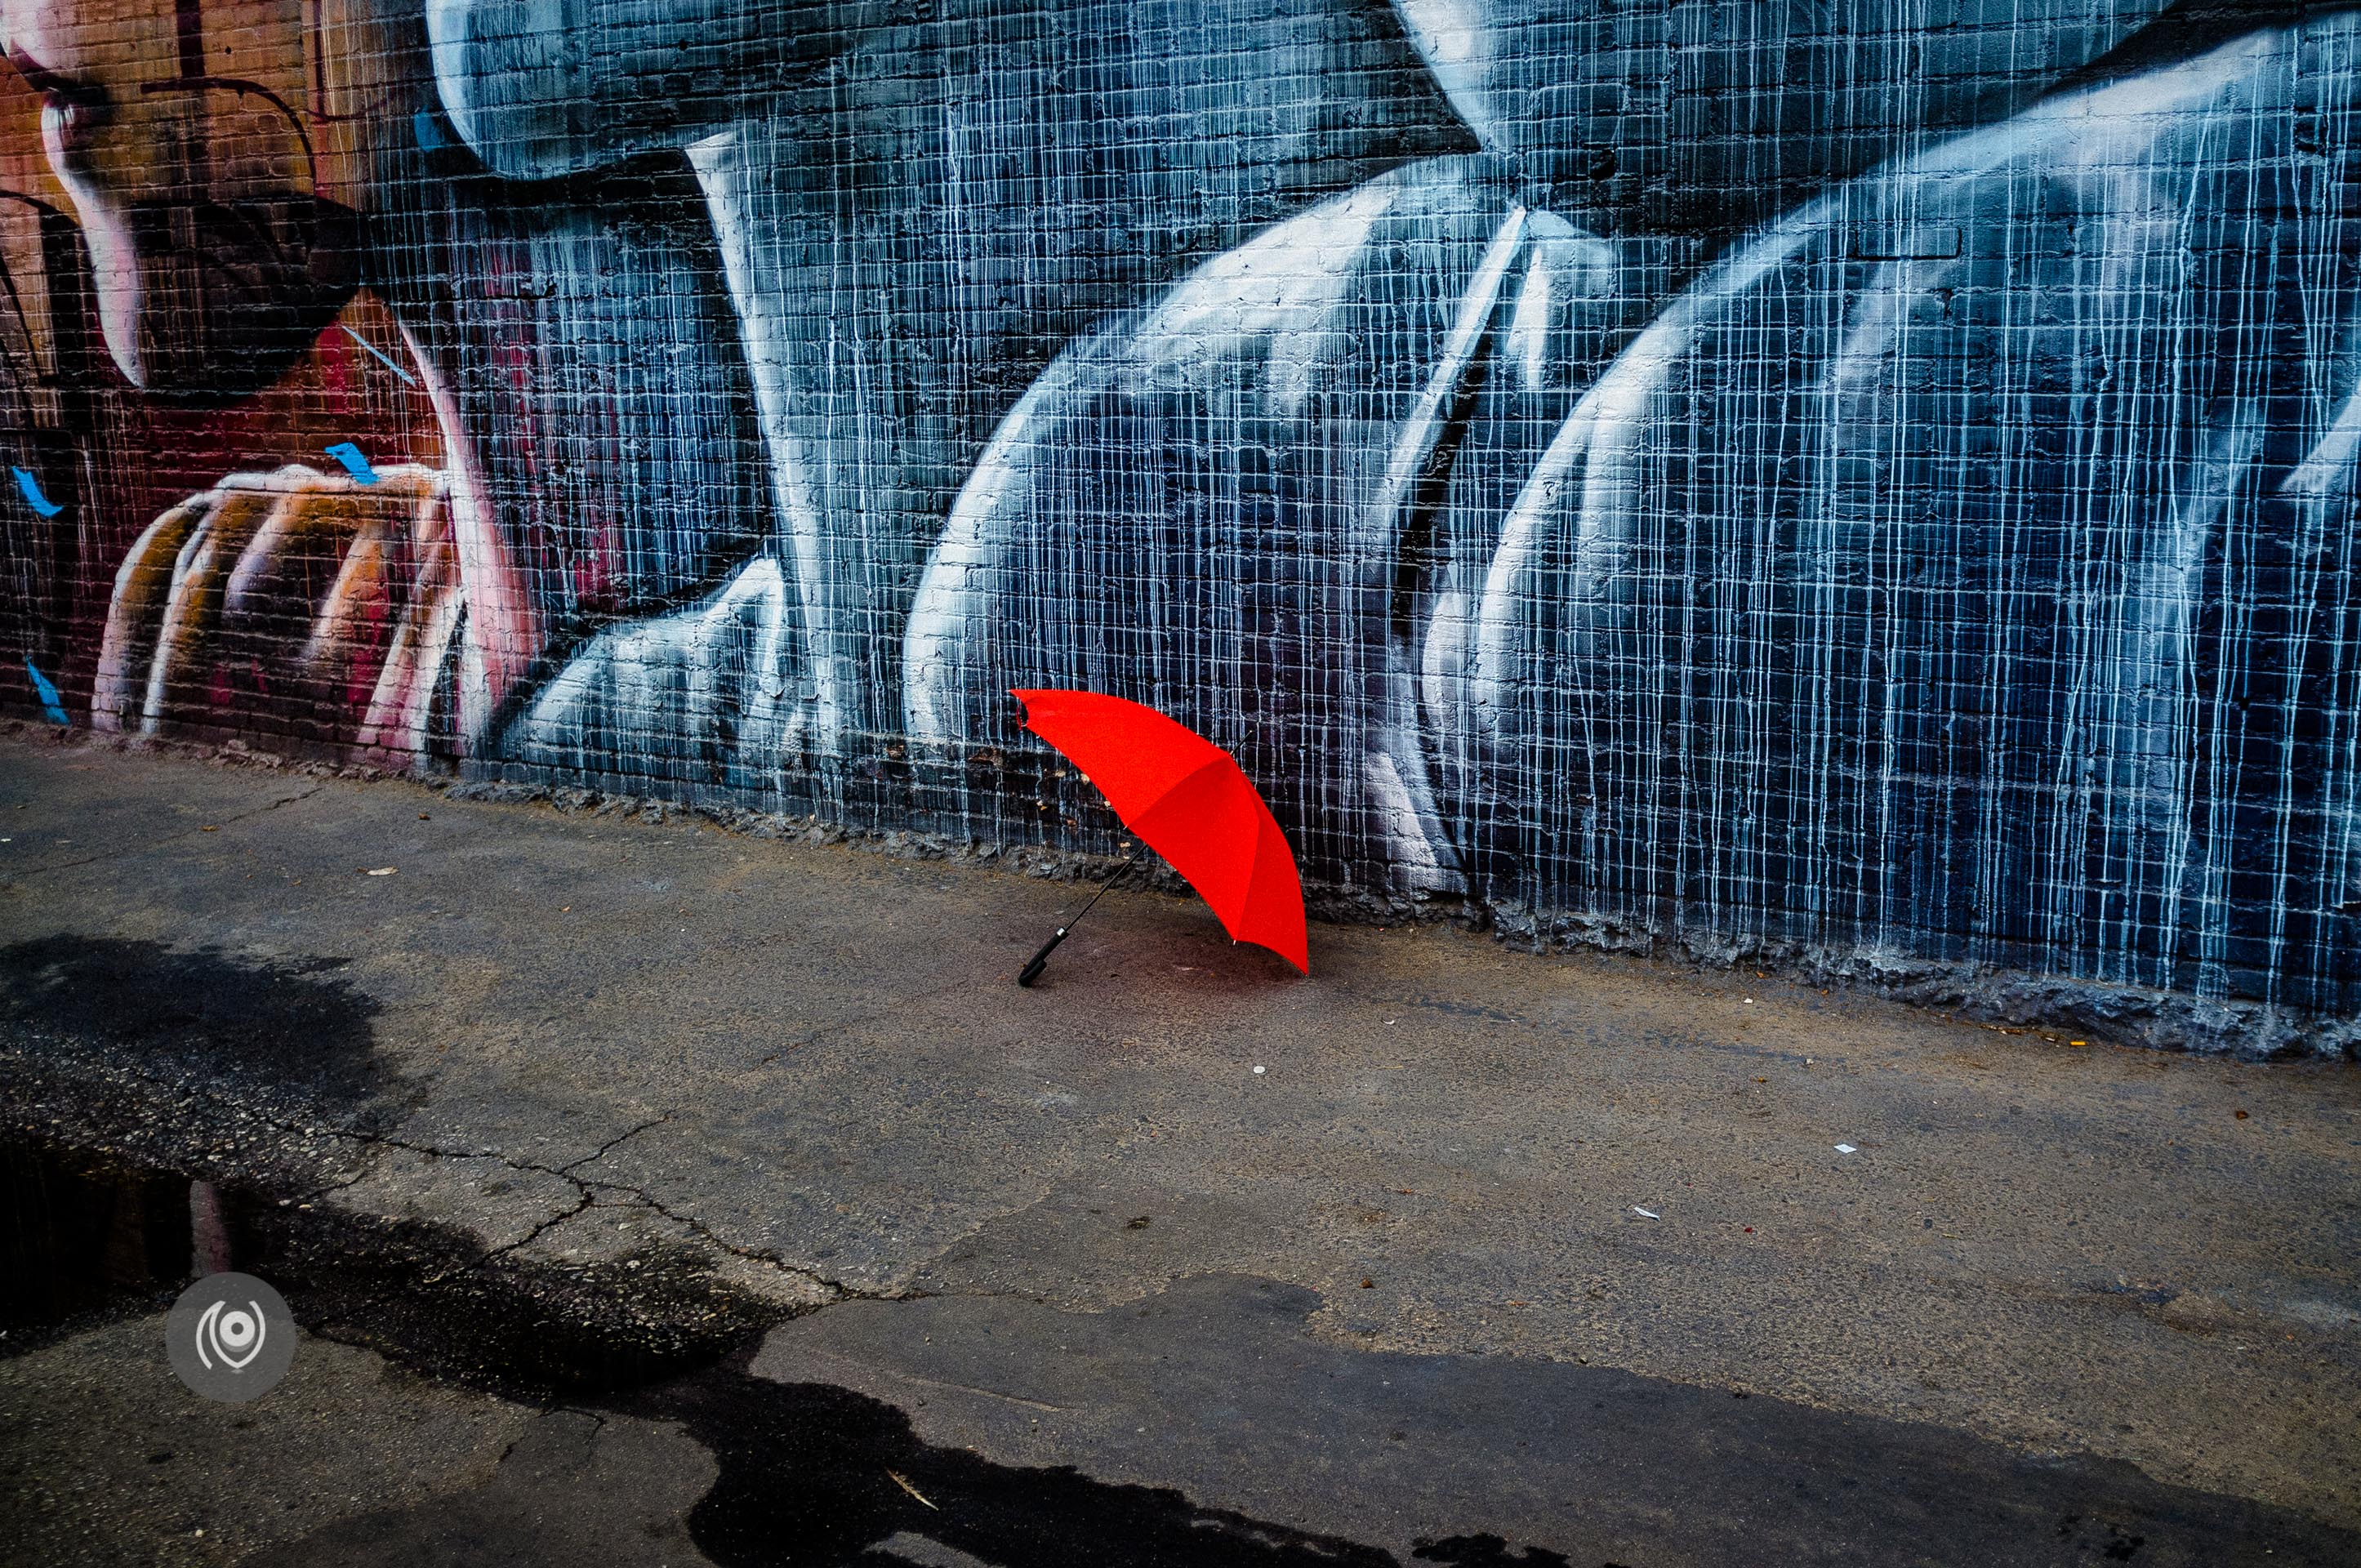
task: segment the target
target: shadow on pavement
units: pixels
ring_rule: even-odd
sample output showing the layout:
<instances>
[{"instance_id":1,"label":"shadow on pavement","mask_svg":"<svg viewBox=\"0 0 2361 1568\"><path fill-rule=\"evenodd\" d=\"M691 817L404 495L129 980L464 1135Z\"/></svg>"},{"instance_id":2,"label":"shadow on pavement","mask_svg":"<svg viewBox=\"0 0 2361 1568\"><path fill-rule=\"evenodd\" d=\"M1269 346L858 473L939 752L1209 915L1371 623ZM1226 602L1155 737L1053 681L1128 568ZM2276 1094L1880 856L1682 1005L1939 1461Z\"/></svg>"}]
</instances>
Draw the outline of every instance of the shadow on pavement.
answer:
<instances>
[{"instance_id":1,"label":"shadow on pavement","mask_svg":"<svg viewBox=\"0 0 2361 1568\"><path fill-rule=\"evenodd\" d=\"M870 1550L899 1535L919 1535L989 1563L1067 1568L1120 1563L1151 1568L1387 1568L1397 1561L1387 1552L1333 1536L1312 1534L1193 1503L1175 1490L1096 1481L1071 1468L1020 1468L994 1464L963 1450L931 1446L917 1438L904 1411L851 1390L821 1384L778 1384L730 1368L686 1379L651 1398L646 1414L678 1420L720 1464L720 1478L689 1515L691 1539L719 1568L760 1568L877 1563Z\"/></svg>"},{"instance_id":2,"label":"shadow on pavement","mask_svg":"<svg viewBox=\"0 0 2361 1568\"><path fill-rule=\"evenodd\" d=\"M258 961L207 948L180 951L148 941L60 935L0 948L0 1024L15 1025L28 1044L90 1048L151 1076L187 1074L277 1092L324 1112L349 1112L368 1105L390 1087L374 1038L377 1001L347 981L327 977L346 960L317 958L286 965Z\"/></svg>"}]
</instances>

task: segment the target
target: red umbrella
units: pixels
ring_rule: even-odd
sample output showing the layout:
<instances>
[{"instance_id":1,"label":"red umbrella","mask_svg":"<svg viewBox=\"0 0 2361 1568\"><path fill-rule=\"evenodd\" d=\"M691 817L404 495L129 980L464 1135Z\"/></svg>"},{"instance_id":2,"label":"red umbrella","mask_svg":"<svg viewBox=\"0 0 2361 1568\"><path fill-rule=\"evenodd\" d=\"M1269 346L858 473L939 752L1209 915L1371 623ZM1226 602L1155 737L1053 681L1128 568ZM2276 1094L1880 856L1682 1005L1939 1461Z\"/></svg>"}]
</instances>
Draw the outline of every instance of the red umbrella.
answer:
<instances>
[{"instance_id":1,"label":"red umbrella","mask_svg":"<svg viewBox=\"0 0 2361 1568\"><path fill-rule=\"evenodd\" d=\"M1308 975L1308 946L1300 880L1291 850L1264 801L1230 753L1152 707L1088 691L1027 689L1012 692L1026 707L1026 725L1073 762L1137 838L1162 857L1202 894L1234 938L1265 946ZM1060 928L1020 975L1020 983L1029 985L1071 927Z\"/></svg>"}]
</instances>

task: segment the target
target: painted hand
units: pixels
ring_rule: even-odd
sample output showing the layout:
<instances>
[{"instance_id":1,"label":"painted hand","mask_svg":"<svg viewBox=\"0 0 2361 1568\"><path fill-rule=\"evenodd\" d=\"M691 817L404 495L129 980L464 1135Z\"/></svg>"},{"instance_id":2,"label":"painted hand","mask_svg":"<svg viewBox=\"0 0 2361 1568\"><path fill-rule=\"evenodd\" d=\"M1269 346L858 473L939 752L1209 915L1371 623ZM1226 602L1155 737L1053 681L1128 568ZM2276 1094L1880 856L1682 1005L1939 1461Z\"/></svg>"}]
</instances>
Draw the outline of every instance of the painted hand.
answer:
<instances>
[{"instance_id":1,"label":"painted hand","mask_svg":"<svg viewBox=\"0 0 2361 1568\"><path fill-rule=\"evenodd\" d=\"M293 464L271 473L235 475L159 516L134 545L117 574L93 694L92 727L142 734L288 740L350 751L395 766L413 762L425 748L431 707L462 604L445 475L415 465L384 466L372 486Z\"/></svg>"}]
</instances>

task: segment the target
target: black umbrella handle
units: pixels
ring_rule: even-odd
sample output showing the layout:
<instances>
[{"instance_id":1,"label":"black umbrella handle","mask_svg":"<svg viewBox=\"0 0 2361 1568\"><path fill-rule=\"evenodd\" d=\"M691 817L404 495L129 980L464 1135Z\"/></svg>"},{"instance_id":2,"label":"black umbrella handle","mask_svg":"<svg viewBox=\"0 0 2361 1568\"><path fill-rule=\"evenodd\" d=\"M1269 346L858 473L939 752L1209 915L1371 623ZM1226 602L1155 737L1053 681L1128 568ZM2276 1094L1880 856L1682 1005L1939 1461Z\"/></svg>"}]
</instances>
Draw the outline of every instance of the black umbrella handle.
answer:
<instances>
[{"instance_id":1,"label":"black umbrella handle","mask_svg":"<svg viewBox=\"0 0 2361 1568\"><path fill-rule=\"evenodd\" d=\"M1030 988L1042 973L1051 954L1070 933L1070 927L1060 927L1037 952L1019 972L1017 982L1020 987Z\"/></svg>"},{"instance_id":2,"label":"black umbrella handle","mask_svg":"<svg viewBox=\"0 0 2361 1568\"><path fill-rule=\"evenodd\" d=\"M1137 861L1139 851L1136 849L1115 870L1069 926L1060 927L1020 970L1017 980L1019 987L1031 988L1041 975L1052 952L1070 934L1072 927Z\"/></svg>"}]
</instances>

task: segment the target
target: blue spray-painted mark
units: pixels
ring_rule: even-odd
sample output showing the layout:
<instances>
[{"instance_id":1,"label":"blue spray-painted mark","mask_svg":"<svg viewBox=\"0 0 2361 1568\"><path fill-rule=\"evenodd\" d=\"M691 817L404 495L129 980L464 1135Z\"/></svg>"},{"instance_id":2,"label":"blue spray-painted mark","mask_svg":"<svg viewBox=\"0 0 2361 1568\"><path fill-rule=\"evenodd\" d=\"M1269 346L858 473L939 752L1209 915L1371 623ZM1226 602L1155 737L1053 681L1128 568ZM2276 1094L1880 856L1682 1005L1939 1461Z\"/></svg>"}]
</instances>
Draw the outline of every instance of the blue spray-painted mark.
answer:
<instances>
[{"instance_id":1,"label":"blue spray-painted mark","mask_svg":"<svg viewBox=\"0 0 2361 1568\"><path fill-rule=\"evenodd\" d=\"M423 109L413 113L413 127L415 137L420 148L430 152L438 150L447 144L429 113Z\"/></svg>"},{"instance_id":2,"label":"blue spray-painted mark","mask_svg":"<svg viewBox=\"0 0 2361 1568\"><path fill-rule=\"evenodd\" d=\"M324 453L339 461L357 483L364 485L377 484L380 477L357 445L351 443L341 443L324 448Z\"/></svg>"},{"instance_id":3,"label":"blue spray-painted mark","mask_svg":"<svg viewBox=\"0 0 2361 1568\"><path fill-rule=\"evenodd\" d=\"M12 471L15 477L19 489L27 501L42 517L53 517L63 510L62 505L49 500L43 492L36 476L22 467L13 467Z\"/></svg>"},{"instance_id":4,"label":"blue spray-painted mark","mask_svg":"<svg viewBox=\"0 0 2361 1568\"><path fill-rule=\"evenodd\" d=\"M375 357L407 385L417 386L416 379L396 361L349 326L339 323L339 330L355 343Z\"/></svg>"},{"instance_id":5,"label":"blue spray-painted mark","mask_svg":"<svg viewBox=\"0 0 2361 1568\"><path fill-rule=\"evenodd\" d=\"M27 659L25 666L35 691L51 722L61 727L71 726L71 718L63 707L61 696L54 685Z\"/></svg>"}]
</instances>

